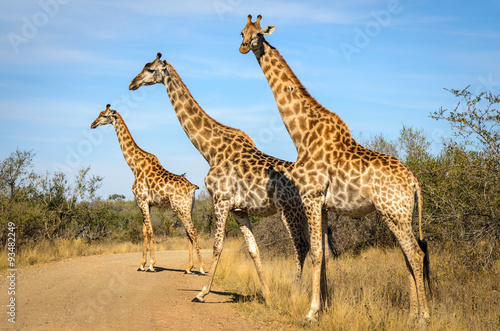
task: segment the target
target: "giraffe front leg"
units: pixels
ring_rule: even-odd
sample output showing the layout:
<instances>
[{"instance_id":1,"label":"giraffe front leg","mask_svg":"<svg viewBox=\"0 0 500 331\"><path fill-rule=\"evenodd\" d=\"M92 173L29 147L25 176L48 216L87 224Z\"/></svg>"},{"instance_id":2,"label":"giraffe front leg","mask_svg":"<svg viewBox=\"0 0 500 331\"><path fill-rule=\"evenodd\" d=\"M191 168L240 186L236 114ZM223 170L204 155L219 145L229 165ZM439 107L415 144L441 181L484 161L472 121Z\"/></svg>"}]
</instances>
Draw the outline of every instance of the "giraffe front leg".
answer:
<instances>
[{"instance_id":1,"label":"giraffe front leg","mask_svg":"<svg viewBox=\"0 0 500 331\"><path fill-rule=\"evenodd\" d=\"M192 301L195 302L205 302L204 298L210 291L213 280L217 267L218 263L223 247L223 243L225 234L225 230L227 218L230 206L230 202L225 200L218 202L214 198L214 206L215 214L217 218L217 222L214 245L213 246L213 253L212 262L210 267L209 276L207 281L202 290Z\"/></svg>"},{"instance_id":2,"label":"giraffe front leg","mask_svg":"<svg viewBox=\"0 0 500 331\"><path fill-rule=\"evenodd\" d=\"M324 251L323 250L323 241L321 207L320 203L311 203L306 206L306 213L308 218L310 235L311 255L313 272L312 273L312 295L310 309L306 317L306 320L311 321L316 321L321 307L321 292L326 291L323 287L327 285L322 283L322 278L324 277L323 266Z\"/></svg>"},{"instance_id":3,"label":"giraffe front leg","mask_svg":"<svg viewBox=\"0 0 500 331\"><path fill-rule=\"evenodd\" d=\"M141 264L138 270L139 271L145 271L145 267L144 269L147 259L147 234L146 225L147 224L143 223L143 252L141 262Z\"/></svg>"},{"instance_id":4,"label":"giraffe front leg","mask_svg":"<svg viewBox=\"0 0 500 331\"><path fill-rule=\"evenodd\" d=\"M147 225L146 224L148 238L150 254L150 263L149 267L147 271L154 272L155 272L154 265L155 265L155 261L154 244L153 239L154 235L151 222L150 219Z\"/></svg>"},{"instance_id":5,"label":"giraffe front leg","mask_svg":"<svg viewBox=\"0 0 500 331\"><path fill-rule=\"evenodd\" d=\"M147 249L149 241L150 234L152 236L152 231L150 217L150 209L149 204L145 201L138 199L138 204L141 210L143 217L143 253L141 262L141 266L139 267L138 271L145 271L145 265L147 261ZM154 262L154 253L151 254L153 264ZM152 244L150 246L150 252L152 252L151 248ZM151 270L151 264L149 268ZM152 237L151 241L152 243Z\"/></svg>"}]
</instances>

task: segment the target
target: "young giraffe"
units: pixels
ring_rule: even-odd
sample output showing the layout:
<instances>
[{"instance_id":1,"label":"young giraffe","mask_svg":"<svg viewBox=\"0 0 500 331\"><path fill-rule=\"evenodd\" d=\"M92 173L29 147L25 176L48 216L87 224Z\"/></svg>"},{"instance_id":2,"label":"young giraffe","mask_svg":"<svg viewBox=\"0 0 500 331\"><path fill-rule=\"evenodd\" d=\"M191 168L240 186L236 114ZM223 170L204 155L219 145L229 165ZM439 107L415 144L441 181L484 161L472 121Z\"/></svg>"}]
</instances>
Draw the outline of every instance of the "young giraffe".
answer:
<instances>
[{"instance_id":1,"label":"young giraffe","mask_svg":"<svg viewBox=\"0 0 500 331\"><path fill-rule=\"evenodd\" d=\"M314 320L323 302L321 298L326 298L326 277L324 265L324 237L326 229L326 209L342 215L360 217L377 210L396 237L401 247L409 270L410 290L410 310L413 317L429 318L429 311L425 294L424 279L428 269L428 258L426 246L420 228L420 240L415 240L411 224L416 196L418 200L418 217L421 224L422 196L418 181L412 173L396 158L368 150L354 140L346 123L336 114L319 104L307 91L280 54L263 37L274 32L275 26L260 27L261 15L253 23L249 14L245 28L241 32L243 39L239 51L245 54L252 50L268 81L277 103L280 114L298 152L296 163L291 175L300 193L308 217L311 240L311 255L313 263L313 293L310 309L307 316L308 320Z\"/></svg>"},{"instance_id":2,"label":"young giraffe","mask_svg":"<svg viewBox=\"0 0 500 331\"><path fill-rule=\"evenodd\" d=\"M242 131L224 125L209 117L198 104L173 67L158 54L154 61L146 64L143 69L131 82L129 88L135 90L142 86L156 84L164 84L175 112L183 129L195 147L203 156L211 167L205 179L205 184L214 201L214 207L217 220L212 262L208 279L202 290L193 301L203 302L205 296L209 293L223 245L227 217L229 212L233 214L245 238L248 250L254 261L265 298L269 291L264 278L258 248L251 230L248 215L269 216L278 211L293 240L295 251L294 255L296 263L296 279L300 278L304 261L309 249L309 236L307 230L307 219L295 186L282 172L271 170L279 166L284 171L290 171L294 163L275 158L261 152L249 136Z\"/></svg>"},{"instance_id":3,"label":"young giraffe","mask_svg":"<svg viewBox=\"0 0 500 331\"><path fill-rule=\"evenodd\" d=\"M190 273L194 266L193 259L193 244L196 250L200 267L200 273L204 274L203 266L204 266L197 238L197 231L192 222L191 216L195 190L199 187L188 181L185 177L173 174L164 169L156 156L145 151L138 147L120 114L115 110L110 109L109 103L91 125L92 130L102 125L113 124L125 159L134 174L135 178L132 189L143 216L143 253L140 270L144 270L147 258L147 248L149 244L150 260L149 271L154 271L155 258L153 244L153 231L150 216L150 206L167 209L171 207L181 220L186 230L189 246L189 262L186 273Z\"/></svg>"}]
</instances>

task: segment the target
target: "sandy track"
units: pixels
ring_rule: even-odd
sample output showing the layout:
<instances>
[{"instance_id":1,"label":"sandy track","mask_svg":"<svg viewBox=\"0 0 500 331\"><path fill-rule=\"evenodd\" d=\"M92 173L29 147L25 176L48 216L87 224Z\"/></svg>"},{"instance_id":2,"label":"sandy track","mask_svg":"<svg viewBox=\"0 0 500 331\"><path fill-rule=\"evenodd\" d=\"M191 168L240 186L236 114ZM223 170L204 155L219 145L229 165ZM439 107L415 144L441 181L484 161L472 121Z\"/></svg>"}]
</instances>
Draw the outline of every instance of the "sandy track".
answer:
<instances>
[{"instance_id":1,"label":"sandy track","mask_svg":"<svg viewBox=\"0 0 500 331\"><path fill-rule=\"evenodd\" d=\"M245 319L233 307L231 294L217 289L206 297L206 303L192 303L191 301L201 289L207 277L197 274L184 274L188 257L187 251L156 252L156 266L158 271L154 273L136 271L141 257L140 253L82 257L40 265L18 270L16 276L16 321L15 328L26 330L40 329L61 330L112 329L133 330L255 330L260 326ZM1 312L0 329L11 328L13 325L7 321L8 285L6 275L2 273L1 284ZM207 264L211 261L211 250L203 250L203 256ZM199 269L195 259L195 271Z\"/></svg>"}]
</instances>

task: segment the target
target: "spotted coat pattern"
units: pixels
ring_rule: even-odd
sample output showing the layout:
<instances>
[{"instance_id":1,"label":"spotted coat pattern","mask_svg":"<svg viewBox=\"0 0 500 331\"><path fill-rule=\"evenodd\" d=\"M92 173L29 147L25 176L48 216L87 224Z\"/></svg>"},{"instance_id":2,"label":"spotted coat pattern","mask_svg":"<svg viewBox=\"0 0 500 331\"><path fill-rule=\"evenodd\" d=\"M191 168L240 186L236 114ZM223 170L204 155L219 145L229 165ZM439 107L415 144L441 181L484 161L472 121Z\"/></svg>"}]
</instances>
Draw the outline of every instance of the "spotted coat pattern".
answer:
<instances>
[{"instance_id":1,"label":"spotted coat pattern","mask_svg":"<svg viewBox=\"0 0 500 331\"><path fill-rule=\"evenodd\" d=\"M240 53L247 53L252 50L267 79L276 100L277 106L286 128L293 141L298 153L292 177L299 191L308 217L311 239L311 255L313 262L313 293L311 305L307 318L311 320L315 319L320 308L326 299L326 281L323 238L326 230L324 210L330 210L338 214L356 217L361 217L375 210L379 212L387 225L397 238L403 251L409 269L411 313L414 317L430 318L424 289L423 270L424 253L414 237L411 224L414 207L415 195L418 199L419 222L421 222L422 195L418 181L412 173L396 158L368 150L354 140L347 125L338 115L322 106L309 94L278 51L265 40L264 36L274 33L275 26L260 27L261 15L253 23L249 14L246 25L242 32L243 41L240 47Z\"/></svg>"},{"instance_id":2,"label":"spotted coat pattern","mask_svg":"<svg viewBox=\"0 0 500 331\"><path fill-rule=\"evenodd\" d=\"M134 174L135 178L132 188L133 193L141 210L143 217L143 256L139 270L143 270L147 260L147 250L149 246L150 256L149 270L154 272L155 259L153 243L153 230L150 215L150 207L156 207L165 209L171 208L181 220L186 230L189 246L189 262L186 272L190 273L194 266L193 259L193 245L195 248L200 266L200 272L204 274L202 258L197 238L197 231L193 224L191 217L195 191L199 187L189 182L184 176L175 175L163 168L156 156L145 151L137 146L122 117L117 111L110 109L110 105L107 105L106 110L102 111L91 125L92 130L101 125L111 124L114 126L123 155L126 161Z\"/></svg>"},{"instance_id":3,"label":"spotted coat pattern","mask_svg":"<svg viewBox=\"0 0 500 331\"><path fill-rule=\"evenodd\" d=\"M175 112L185 133L211 167L205 179L206 188L213 198L217 221L212 262L207 283L193 301L203 302L205 296L209 293L223 245L227 218L229 213L233 214L245 238L248 250L255 264L264 295L265 297L269 290L264 278L259 251L250 226L248 215L267 216L279 212L284 223L293 241L295 249L296 279L300 278L304 261L309 249L309 239L306 214L299 195L292 180L287 177L293 167L293 163L272 157L261 152L249 136L241 130L223 125L206 114L193 97L173 67L165 60L161 60L160 52L154 61L146 64L144 68L131 82L129 88L134 90L142 86L160 83L164 84Z\"/></svg>"}]
</instances>

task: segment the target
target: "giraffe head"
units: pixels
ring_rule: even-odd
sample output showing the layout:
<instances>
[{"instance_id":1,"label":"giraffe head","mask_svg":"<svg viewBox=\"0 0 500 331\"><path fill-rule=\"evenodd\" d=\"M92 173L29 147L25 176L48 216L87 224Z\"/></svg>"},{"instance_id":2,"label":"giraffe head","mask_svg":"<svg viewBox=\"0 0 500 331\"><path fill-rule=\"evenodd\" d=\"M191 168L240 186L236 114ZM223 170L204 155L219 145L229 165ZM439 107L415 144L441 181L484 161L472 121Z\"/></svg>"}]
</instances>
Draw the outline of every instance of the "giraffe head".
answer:
<instances>
[{"instance_id":1,"label":"giraffe head","mask_svg":"<svg viewBox=\"0 0 500 331\"><path fill-rule=\"evenodd\" d=\"M268 26L263 29L260 26L261 15L258 15L255 22L251 22L252 16L249 14L245 28L241 31L241 35L243 39L239 49L241 53L245 54L252 50L257 50L262 43L265 35L270 35L275 31L275 26Z\"/></svg>"},{"instance_id":2,"label":"giraffe head","mask_svg":"<svg viewBox=\"0 0 500 331\"><path fill-rule=\"evenodd\" d=\"M136 90L142 86L152 85L164 82L164 78L169 75L167 69L167 60L161 60L162 53L157 53L156 59L152 62L147 63L144 67L142 71L132 80L129 86L129 90Z\"/></svg>"},{"instance_id":3,"label":"giraffe head","mask_svg":"<svg viewBox=\"0 0 500 331\"><path fill-rule=\"evenodd\" d=\"M117 117L117 113L116 110L114 110L110 109L110 104L108 104L105 110L101 112L91 125L91 129L95 129L99 126L110 124L113 124Z\"/></svg>"}]
</instances>

